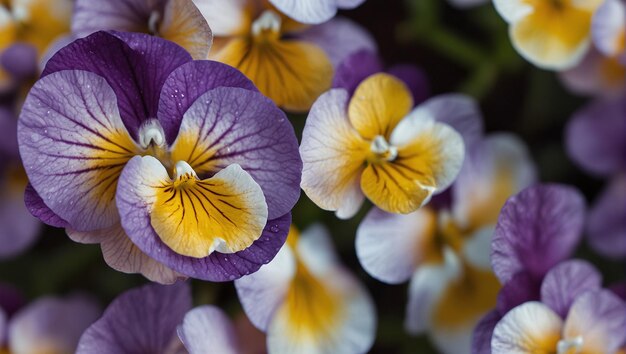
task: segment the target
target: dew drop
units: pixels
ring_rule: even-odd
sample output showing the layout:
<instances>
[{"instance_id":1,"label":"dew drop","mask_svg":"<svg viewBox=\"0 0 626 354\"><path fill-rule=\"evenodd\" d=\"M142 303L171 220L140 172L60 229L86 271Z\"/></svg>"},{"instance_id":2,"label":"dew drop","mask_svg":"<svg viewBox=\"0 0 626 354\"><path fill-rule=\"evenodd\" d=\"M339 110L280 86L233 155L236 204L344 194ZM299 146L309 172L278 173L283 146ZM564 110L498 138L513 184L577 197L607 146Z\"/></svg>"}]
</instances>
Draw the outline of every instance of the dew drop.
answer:
<instances>
[{"instance_id":1,"label":"dew drop","mask_svg":"<svg viewBox=\"0 0 626 354\"><path fill-rule=\"evenodd\" d=\"M235 280L236 277L234 275L230 275L229 278L229 280Z\"/></svg>"},{"instance_id":2,"label":"dew drop","mask_svg":"<svg viewBox=\"0 0 626 354\"><path fill-rule=\"evenodd\" d=\"M271 232L276 233L280 231L280 227L279 229L278 225L272 225L270 228L270 230Z\"/></svg>"}]
</instances>

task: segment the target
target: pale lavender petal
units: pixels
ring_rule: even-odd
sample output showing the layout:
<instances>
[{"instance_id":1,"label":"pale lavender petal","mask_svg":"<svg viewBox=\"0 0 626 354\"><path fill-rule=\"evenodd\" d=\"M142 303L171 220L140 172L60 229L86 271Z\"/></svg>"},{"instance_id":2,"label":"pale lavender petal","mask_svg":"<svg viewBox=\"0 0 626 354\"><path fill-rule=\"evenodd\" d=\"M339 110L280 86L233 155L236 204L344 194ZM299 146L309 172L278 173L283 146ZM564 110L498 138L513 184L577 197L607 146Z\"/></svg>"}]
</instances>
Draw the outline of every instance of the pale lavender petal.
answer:
<instances>
[{"instance_id":1,"label":"pale lavender petal","mask_svg":"<svg viewBox=\"0 0 626 354\"><path fill-rule=\"evenodd\" d=\"M221 87L212 90L199 97L185 113L180 130L178 140L197 141L197 151L204 151L191 157L185 152L180 153L178 159L190 158L186 161L192 165L198 174L214 174L232 164L239 164L262 188L268 208L269 219L277 218L291 211L300 196L299 184L301 179L302 165L298 149L298 143L292 126L283 112L270 100L257 92L235 87ZM177 150L176 142L172 148L175 154Z\"/></svg>"},{"instance_id":2,"label":"pale lavender petal","mask_svg":"<svg viewBox=\"0 0 626 354\"><path fill-rule=\"evenodd\" d=\"M156 118L161 89L166 79L172 71L182 64L191 61L191 57L184 49L169 41L145 34L112 32L97 32L89 36L78 40L60 50L48 62L42 76L46 76L52 73L63 70L86 70L104 77L112 88L117 97L120 114L128 130L135 137L141 124L147 119Z\"/></svg>"},{"instance_id":3,"label":"pale lavender petal","mask_svg":"<svg viewBox=\"0 0 626 354\"><path fill-rule=\"evenodd\" d=\"M182 65L171 73L163 85L157 116L166 133L167 140L170 144L174 142L178 133L183 116L196 100L205 93L218 87L237 87L258 92L258 90L251 81L235 68L219 62L204 60L202 61L193 61Z\"/></svg>"},{"instance_id":4,"label":"pale lavender petal","mask_svg":"<svg viewBox=\"0 0 626 354\"><path fill-rule=\"evenodd\" d=\"M24 203L23 192L23 185L13 185L9 179L0 176L0 226L0 259L5 259L17 256L31 247L37 239L41 230L41 223L34 217L29 212Z\"/></svg>"},{"instance_id":5,"label":"pale lavender petal","mask_svg":"<svg viewBox=\"0 0 626 354\"><path fill-rule=\"evenodd\" d=\"M336 68L332 88L343 88L352 96L357 86L368 77L383 70L383 65L381 60L377 54L373 51L363 49L351 54L342 61Z\"/></svg>"},{"instance_id":6,"label":"pale lavender petal","mask_svg":"<svg viewBox=\"0 0 626 354\"><path fill-rule=\"evenodd\" d=\"M14 315L9 326L9 350L15 353L35 353L39 352L60 353L71 353L75 351L80 337L84 330L96 320L101 312L98 305L90 298L83 296L76 295L65 299L52 298L48 297L42 298L28 305Z\"/></svg>"},{"instance_id":7,"label":"pale lavender petal","mask_svg":"<svg viewBox=\"0 0 626 354\"><path fill-rule=\"evenodd\" d=\"M626 256L626 177L622 175L614 178L602 192L589 211L587 223L587 240L593 249L597 252L607 257L614 259L622 259Z\"/></svg>"},{"instance_id":8,"label":"pale lavender petal","mask_svg":"<svg viewBox=\"0 0 626 354\"><path fill-rule=\"evenodd\" d=\"M583 339L583 344L580 352L585 353L615 353L626 341L626 304L614 294L608 290L601 290L599 289L586 292L578 297L572 305L564 325L563 332L563 339L571 339L581 336Z\"/></svg>"},{"instance_id":9,"label":"pale lavender petal","mask_svg":"<svg viewBox=\"0 0 626 354\"><path fill-rule=\"evenodd\" d=\"M498 295L496 308L502 316L517 306L529 301L540 301L540 281L533 279L526 273L518 273L505 284L503 286Z\"/></svg>"},{"instance_id":10,"label":"pale lavender petal","mask_svg":"<svg viewBox=\"0 0 626 354\"><path fill-rule=\"evenodd\" d=\"M132 144L120 117L114 92L103 78L87 71L66 70L51 74L39 80L31 90L24 104L18 125L18 136L21 156L28 176L33 187L47 206L75 229L86 231L109 227L117 223L119 217L113 200L116 175L110 172L104 180L102 171L121 170L123 156L134 155ZM107 156L120 156L115 158L100 157L101 151L108 151L114 146L117 153L110 151Z\"/></svg>"},{"instance_id":11,"label":"pale lavender petal","mask_svg":"<svg viewBox=\"0 0 626 354\"><path fill-rule=\"evenodd\" d=\"M136 186L128 182L133 180L129 177L139 173L139 156L127 163L119 182L116 198L121 217L122 226L135 245L148 255L172 269L184 275L195 278L212 281L229 281L257 271L260 267L273 259L284 243L289 230L292 215L286 214L279 218L273 220L269 220L261 236L251 246L244 250L233 254L224 254L214 251L210 256L203 258L196 258L179 255L163 243L152 227L148 207L144 201L133 192Z\"/></svg>"},{"instance_id":12,"label":"pale lavender petal","mask_svg":"<svg viewBox=\"0 0 626 354\"><path fill-rule=\"evenodd\" d=\"M408 64L402 64L398 65L395 65L388 69L386 72L398 78L404 82L412 93L413 94L414 104L418 105L425 101L430 95L430 88L427 76L424 71L415 66Z\"/></svg>"},{"instance_id":13,"label":"pale lavender petal","mask_svg":"<svg viewBox=\"0 0 626 354\"><path fill-rule=\"evenodd\" d=\"M616 64L612 62L613 58L609 58L598 52L596 48L592 46L580 64L571 69L559 73L559 77L565 86L573 93L580 95L615 97L623 94L626 87L626 70L623 75L607 74L607 69Z\"/></svg>"},{"instance_id":14,"label":"pale lavender petal","mask_svg":"<svg viewBox=\"0 0 626 354\"><path fill-rule=\"evenodd\" d=\"M578 112L573 116L566 129L566 145L569 156L576 163L590 173L600 176L610 175L626 167L626 119L626 98L607 100L596 100Z\"/></svg>"},{"instance_id":15,"label":"pale lavender petal","mask_svg":"<svg viewBox=\"0 0 626 354\"><path fill-rule=\"evenodd\" d=\"M499 217L492 245L492 265L495 273L502 283L507 283L516 273L528 273L533 279L540 280L552 267L568 257L574 251L580 240L584 223L585 211L585 201L579 191L572 187L556 184L541 184L527 188L507 201L503 208Z\"/></svg>"},{"instance_id":16,"label":"pale lavender petal","mask_svg":"<svg viewBox=\"0 0 626 354\"><path fill-rule=\"evenodd\" d=\"M29 182L26 188L24 196L24 202L28 211L42 222L53 227L64 228L69 226L68 222L64 220L59 216L52 211L43 201L39 195L35 190Z\"/></svg>"},{"instance_id":17,"label":"pale lavender petal","mask_svg":"<svg viewBox=\"0 0 626 354\"><path fill-rule=\"evenodd\" d=\"M24 80L34 78L38 72L37 51L33 46L23 43L16 43L3 50L0 56L0 65L13 77L17 80Z\"/></svg>"},{"instance_id":18,"label":"pale lavender petal","mask_svg":"<svg viewBox=\"0 0 626 354\"><path fill-rule=\"evenodd\" d=\"M334 17L337 11L337 7L336 0L318 0L314 1L302 0L270 0L270 3L283 13L299 22L309 24L317 24L325 22Z\"/></svg>"},{"instance_id":19,"label":"pale lavender petal","mask_svg":"<svg viewBox=\"0 0 626 354\"><path fill-rule=\"evenodd\" d=\"M191 291L187 283L180 282L170 286L151 284L129 290L117 297L108 307L101 318L86 330L80 339L76 354L103 354L118 353L122 354L139 353L163 353L171 344L172 340L176 335L176 327L182 322L186 312L192 307Z\"/></svg>"},{"instance_id":20,"label":"pale lavender petal","mask_svg":"<svg viewBox=\"0 0 626 354\"><path fill-rule=\"evenodd\" d=\"M601 289L602 281L602 275L589 263L582 260L569 260L559 264L553 268L546 274L541 287L541 301L548 306L563 318L567 315L572 304L579 295L589 290Z\"/></svg>"},{"instance_id":21,"label":"pale lavender petal","mask_svg":"<svg viewBox=\"0 0 626 354\"><path fill-rule=\"evenodd\" d=\"M326 53L335 67L336 67L351 54L355 52L363 49L376 52L376 46L375 42L369 33L362 27L350 20L339 17L320 25L313 26L306 30L297 34L298 38L315 43L323 49Z\"/></svg>"},{"instance_id":22,"label":"pale lavender petal","mask_svg":"<svg viewBox=\"0 0 626 354\"><path fill-rule=\"evenodd\" d=\"M205 354L209 352L217 354L237 354L241 353L239 344L232 321L228 317L222 310L214 306L205 305L195 308L187 313L184 318L182 324L178 326L178 335L181 340L190 354Z\"/></svg>"},{"instance_id":23,"label":"pale lavender petal","mask_svg":"<svg viewBox=\"0 0 626 354\"><path fill-rule=\"evenodd\" d=\"M499 312L495 310L492 310L481 319L476 326L473 333L472 338L471 354L491 354L491 341L494 329L497 324L500 320L501 316Z\"/></svg>"}]
</instances>

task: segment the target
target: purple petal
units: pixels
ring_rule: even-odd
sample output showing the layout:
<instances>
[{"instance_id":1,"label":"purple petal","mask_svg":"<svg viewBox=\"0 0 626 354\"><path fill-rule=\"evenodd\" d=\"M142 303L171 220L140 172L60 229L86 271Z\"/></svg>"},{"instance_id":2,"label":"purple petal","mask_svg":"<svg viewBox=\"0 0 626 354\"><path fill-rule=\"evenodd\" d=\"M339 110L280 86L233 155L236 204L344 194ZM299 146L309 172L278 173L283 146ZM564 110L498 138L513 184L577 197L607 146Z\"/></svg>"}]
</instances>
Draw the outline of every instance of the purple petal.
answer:
<instances>
[{"instance_id":1,"label":"purple petal","mask_svg":"<svg viewBox=\"0 0 626 354\"><path fill-rule=\"evenodd\" d=\"M593 249L597 252L607 257L618 260L626 257L626 176L621 175L615 178L605 189L594 203L588 215L587 230L587 240Z\"/></svg>"},{"instance_id":2,"label":"purple petal","mask_svg":"<svg viewBox=\"0 0 626 354\"><path fill-rule=\"evenodd\" d=\"M553 184L540 184L526 189L509 199L503 208L499 217L493 241L491 258L494 271L501 282L505 284L517 273L528 273L533 279L540 280L552 267L568 257L573 251L579 242L584 222L585 208L584 198L575 188L563 185Z\"/></svg>"},{"instance_id":3,"label":"purple petal","mask_svg":"<svg viewBox=\"0 0 626 354\"><path fill-rule=\"evenodd\" d=\"M311 27L303 32L297 34L298 38L315 43L324 50L335 67L336 67L351 54L355 52L363 49L376 52L376 46L375 42L369 33L363 28L352 21L345 18L338 17L320 25Z\"/></svg>"},{"instance_id":4,"label":"purple petal","mask_svg":"<svg viewBox=\"0 0 626 354\"><path fill-rule=\"evenodd\" d=\"M541 301L552 309L564 319L567 314L572 304L577 297L586 291L591 290L600 289L602 282L602 276L590 263L580 260L570 260L561 263L554 267L546 274L541 287Z\"/></svg>"},{"instance_id":5,"label":"purple petal","mask_svg":"<svg viewBox=\"0 0 626 354\"><path fill-rule=\"evenodd\" d=\"M5 158L16 158L19 156L17 140L17 118L10 108L0 106L0 157Z\"/></svg>"},{"instance_id":6,"label":"purple petal","mask_svg":"<svg viewBox=\"0 0 626 354\"><path fill-rule=\"evenodd\" d=\"M31 214L37 218L42 222L46 224L54 227L63 228L69 227L69 223L53 212L43 201L40 196L35 190L29 182L26 188L24 196L24 200L26 207Z\"/></svg>"},{"instance_id":7,"label":"purple petal","mask_svg":"<svg viewBox=\"0 0 626 354\"><path fill-rule=\"evenodd\" d=\"M167 141L171 144L176 138L184 114L199 97L209 91L219 87L237 87L257 92L258 90L251 81L235 68L218 62L205 60L201 61L193 61L182 65L171 73L163 85L157 116L167 135Z\"/></svg>"},{"instance_id":8,"label":"purple petal","mask_svg":"<svg viewBox=\"0 0 626 354\"><path fill-rule=\"evenodd\" d=\"M292 126L282 111L271 101L259 93L240 88L228 87L221 87L208 92L196 100L184 115L183 124L178 137L197 140L198 151L205 150L187 161L200 174L205 173L212 174L232 164L239 164L262 188L268 208L269 219L277 218L291 211L300 196L299 184L301 179L302 163L299 153L297 140ZM172 148L175 152L177 148L175 143ZM181 151L181 155L189 155Z\"/></svg>"},{"instance_id":9,"label":"purple petal","mask_svg":"<svg viewBox=\"0 0 626 354\"><path fill-rule=\"evenodd\" d=\"M499 313L503 315L519 305L529 301L538 301L540 298L540 281L535 280L525 273L518 273L503 286L498 295L497 302L497 309Z\"/></svg>"},{"instance_id":10,"label":"purple petal","mask_svg":"<svg viewBox=\"0 0 626 354\"><path fill-rule=\"evenodd\" d=\"M493 333L495 327L502 317L498 311L492 310L483 317L476 326L473 333L472 340L472 349L471 354L491 354L491 341Z\"/></svg>"},{"instance_id":11,"label":"purple petal","mask_svg":"<svg viewBox=\"0 0 626 354\"><path fill-rule=\"evenodd\" d=\"M612 292L618 296L625 302L626 302L626 281L621 281L610 286L609 288Z\"/></svg>"},{"instance_id":12,"label":"purple petal","mask_svg":"<svg viewBox=\"0 0 626 354\"><path fill-rule=\"evenodd\" d=\"M0 65L13 77L18 80L24 80L34 78L38 72L38 65L36 48L28 44L22 43L17 43L5 49L2 52L0 56Z\"/></svg>"},{"instance_id":13,"label":"purple petal","mask_svg":"<svg viewBox=\"0 0 626 354\"><path fill-rule=\"evenodd\" d=\"M161 89L166 79L172 71L182 64L191 61L190 55L182 48L172 42L149 35L136 33L102 32L97 32L89 36L78 40L60 50L49 60L43 73L42 77L61 70L84 70L92 72L105 78L117 96L119 110L125 125L133 137L137 137L137 132L142 123L147 119L157 117L157 112Z\"/></svg>"},{"instance_id":14,"label":"purple petal","mask_svg":"<svg viewBox=\"0 0 626 354\"><path fill-rule=\"evenodd\" d=\"M165 0L152 1L140 0L110 0L106 1L94 0L76 0L72 22L72 32L81 36L85 36L100 30L107 30L111 29L130 32L147 32L150 16L153 11L159 12L162 17Z\"/></svg>"},{"instance_id":15,"label":"purple petal","mask_svg":"<svg viewBox=\"0 0 626 354\"><path fill-rule=\"evenodd\" d=\"M0 259L5 259L16 256L23 252L32 246L38 238L41 228L41 223L34 217L29 212L24 203L23 194L23 185L20 184L16 186L5 179L0 179L0 225L3 225L0 229Z\"/></svg>"},{"instance_id":16,"label":"purple petal","mask_svg":"<svg viewBox=\"0 0 626 354\"><path fill-rule=\"evenodd\" d=\"M128 176L139 174L137 159L133 159L126 166L120 178L116 198L121 217L122 225L130 239L146 254L176 271L190 277L212 281L229 281L257 271L262 265L272 260L284 243L290 227L291 217L289 213L273 220L269 220L261 236L248 249L232 254L224 254L214 251L210 256L203 258L196 258L179 255L163 243L152 227L149 212L143 200L132 192L135 186L127 182L131 180Z\"/></svg>"},{"instance_id":17,"label":"purple petal","mask_svg":"<svg viewBox=\"0 0 626 354\"><path fill-rule=\"evenodd\" d=\"M412 65L406 64L399 65L396 65L388 69L387 72L403 81L408 87L413 94L414 104L418 105L425 101L430 95L430 89L428 79L424 71Z\"/></svg>"},{"instance_id":18,"label":"purple petal","mask_svg":"<svg viewBox=\"0 0 626 354\"><path fill-rule=\"evenodd\" d=\"M599 100L595 101L575 114L566 129L566 143L568 152L571 159L590 173L601 176L610 175L626 167L626 119L626 98L609 100Z\"/></svg>"},{"instance_id":19,"label":"purple petal","mask_svg":"<svg viewBox=\"0 0 626 354\"><path fill-rule=\"evenodd\" d=\"M61 353L71 353L75 351L80 337L84 330L96 320L100 314L100 309L91 298L76 295L65 299L60 299L47 297L39 299L20 310L11 320L8 339L11 352L18 353L54 352Z\"/></svg>"},{"instance_id":20,"label":"purple petal","mask_svg":"<svg viewBox=\"0 0 626 354\"><path fill-rule=\"evenodd\" d=\"M167 286L151 284L127 291L116 298L105 311L102 317L85 331L80 340L76 354L140 353L163 353L175 338L177 325L182 323L186 312L191 308L192 304L190 289L187 283L180 282L173 285Z\"/></svg>"},{"instance_id":21,"label":"purple petal","mask_svg":"<svg viewBox=\"0 0 626 354\"><path fill-rule=\"evenodd\" d=\"M363 49L351 54L340 63L336 69L332 87L335 88L343 88L348 91L350 96L352 96L357 86L365 79L370 76L383 70L383 66L382 62L376 53L367 49Z\"/></svg>"}]
</instances>

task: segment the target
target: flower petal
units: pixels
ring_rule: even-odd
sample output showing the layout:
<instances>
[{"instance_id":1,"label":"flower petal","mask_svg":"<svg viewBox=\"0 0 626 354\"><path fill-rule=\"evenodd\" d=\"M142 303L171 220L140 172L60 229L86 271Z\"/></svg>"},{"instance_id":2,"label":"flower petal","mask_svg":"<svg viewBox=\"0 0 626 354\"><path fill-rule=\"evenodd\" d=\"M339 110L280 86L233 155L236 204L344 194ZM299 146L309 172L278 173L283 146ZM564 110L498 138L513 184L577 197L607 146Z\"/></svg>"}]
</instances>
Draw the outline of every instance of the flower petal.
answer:
<instances>
[{"instance_id":1,"label":"flower petal","mask_svg":"<svg viewBox=\"0 0 626 354\"><path fill-rule=\"evenodd\" d=\"M388 73L398 78L404 82L412 93L415 104L420 104L426 100L430 95L430 86L425 72L416 66L408 64L398 64L400 65L395 65L387 70Z\"/></svg>"},{"instance_id":2,"label":"flower petal","mask_svg":"<svg viewBox=\"0 0 626 354\"><path fill-rule=\"evenodd\" d=\"M115 93L117 98L121 117L132 136L136 137L139 128L146 119L156 118L161 89L165 80L174 69L191 60L190 56L184 49L169 41L145 34L136 33L106 32L97 32L87 37L77 40L62 49L49 60L43 73L42 78L57 71L68 70L84 70L92 72L105 78Z\"/></svg>"},{"instance_id":3,"label":"flower petal","mask_svg":"<svg viewBox=\"0 0 626 354\"><path fill-rule=\"evenodd\" d=\"M352 96L358 85L368 77L379 72L383 71L383 65L381 60L375 52L364 49L362 49L350 55L341 62L336 69L335 75L333 81L333 88L343 88Z\"/></svg>"},{"instance_id":4,"label":"flower petal","mask_svg":"<svg viewBox=\"0 0 626 354\"><path fill-rule=\"evenodd\" d=\"M117 297L108 307L101 318L88 328L83 334L78 345L77 354L138 353L163 353L170 343L176 336L176 326L182 322L186 312L191 308L191 295L189 285L183 282L168 286L151 284L129 290Z\"/></svg>"},{"instance_id":5,"label":"flower petal","mask_svg":"<svg viewBox=\"0 0 626 354\"><path fill-rule=\"evenodd\" d=\"M8 338L9 350L15 353L71 353L75 351L80 337L84 330L98 318L100 310L92 299L81 296L74 296L64 299L47 297L41 298L21 310L14 315L9 326Z\"/></svg>"},{"instance_id":6,"label":"flower petal","mask_svg":"<svg viewBox=\"0 0 626 354\"><path fill-rule=\"evenodd\" d=\"M621 347L626 341L626 306L623 301L610 291L597 289L585 293L581 295L574 301L567 317L563 331L563 338L567 340L575 338L579 336L583 338L583 344L579 351L583 353L613 353Z\"/></svg>"},{"instance_id":7,"label":"flower petal","mask_svg":"<svg viewBox=\"0 0 626 354\"><path fill-rule=\"evenodd\" d=\"M496 9L501 16L509 23L514 23L524 18L533 12L533 8L527 1L521 0L494 0L494 4Z\"/></svg>"},{"instance_id":8,"label":"flower petal","mask_svg":"<svg viewBox=\"0 0 626 354\"><path fill-rule=\"evenodd\" d=\"M606 56L613 57L623 54L625 50L626 22L626 6L621 0L606 0L598 8L595 13L592 20L592 34L595 46Z\"/></svg>"},{"instance_id":9,"label":"flower petal","mask_svg":"<svg viewBox=\"0 0 626 354\"><path fill-rule=\"evenodd\" d=\"M251 2L251 0L193 0L195 4L210 26L215 36L226 36L242 34L250 24L251 20L247 11L247 7Z\"/></svg>"},{"instance_id":10,"label":"flower petal","mask_svg":"<svg viewBox=\"0 0 626 354\"><path fill-rule=\"evenodd\" d=\"M580 241L584 221L585 209L585 201L581 194L574 188L557 184L543 184L527 188L507 201L501 212L492 243L492 263L494 271L503 284L509 281L516 273L525 272L535 279L541 279L552 267L568 257Z\"/></svg>"},{"instance_id":11,"label":"flower petal","mask_svg":"<svg viewBox=\"0 0 626 354\"><path fill-rule=\"evenodd\" d=\"M94 230L112 226L120 219L114 201L117 179L127 161L139 151L129 135L120 117L114 91L101 76L85 71L73 70L53 73L37 82L26 99L20 118L18 129L21 156L31 184L51 210L77 230Z\"/></svg>"},{"instance_id":12,"label":"flower petal","mask_svg":"<svg viewBox=\"0 0 626 354\"><path fill-rule=\"evenodd\" d=\"M151 281L163 284L171 284L179 280L184 278L184 276L176 272L142 252L136 245L135 246L119 224L110 228L94 231L84 232L80 232L69 229L66 230L69 236L73 241L83 243L100 243L104 260L109 266L118 271L131 274L138 273L143 275Z\"/></svg>"},{"instance_id":13,"label":"flower petal","mask_svg":"<svg viewBox=\"0 0 626 354\"><path fill-rule=\"evenodd\" d=\"M229 354L236 354L241 353L236 336L235 329L232 322L222 310L214 306L204 305L193 309L186 314L181 325L178 326L178 335L190 354L201 354L206 353L210 349L212 353Z\"/></svg>"},{"instance_id":14,"label":"flower petal","mask_svg":"<svg viewBox=\"0 0 626 354\"><path fill-rule=\"evenodd\" d=\"M201 176L210 175L232 164L239 164L262 188L268 208L270 219L277 218L291 211L299 197L300 193L298 186L301 176L302 164L298 151L298 145L293 128L283 112L259 93L244 89L222 87L210 91L198 98L185 114L181 124L179 134L171 150L171 161L185 161Z\"/></svg>"},{"instance_id":15,"label":"flower petal","mask_svg":"<svg viewBox=\"0 0 626 354\"><path fill-rule=\"evenodd\" d=\"M152 11L159 12L163 10L157 6L157 2L149 1L127 0L114 0L103 2L95 0L76 0L72 21L72 31L80 36L86 36L100 30L115 30L133 32L142 32L147 33L149 20Z\"/></svg>"},{"instance_id":16,"label":"flower petal","mask_svg":"<svg viewBox=\"0 0 626 354\"><path fill-rule=\"evenodd\" d=\"M559 264L553 268L546 274L541 287L541 301L548 306L560 316L565 318L570 309L570 307L577 297L586 291L591 290L600 289L602 282L602 276L590 263L580 260L569 260Z\"/></svg>"},{"instance_id":17,"label":"flower petal","mask_svg":"<svg viewBox=\"0 0 626 354\"><path fill-rule=\"evenodd\" d=\"M303 112L309 110L316 98L332 86L333 67L324 51L316 45L303 41L291 39L268 39L264 41L246 38L236 38L231 40L211 58L235 67L252 80L262 93L271 99L279 106L291 111Z\"/></svg>"},{"instance_id":18,"label":"flower petal","mask_svg":"<svg viewBox=\"0 0 626 354\"><path fill-rule=\"evenodd\" d=\"M549 308L540 302L527 302L515 308L505 315L496 326L494 330L491 344L493 354L521 354L541 352L549 353L555 351L561 336L562 322L561 318Z\"/></svg>"},{"instance_id":19,"label":"flower petal","mask_svg":"<svg viewBox=\"0 0 626 354\"><path fill-rule=\"evenodd\" d=\"M528 273L518 273L507 282L504 284L498 295L497 304L497 309L500 314L505 314L514 308L524 303L531 301L540 301L540 289L541 285L540 281L535 280L530 277Z\"/></svg>"},{"instance_id":20,"label":"flower petal","mask_svg":"<svg viewBox=\"0 0 626 354\"><path fill-rule=\"evenodd\" d=\"M166 133L167 142L172 144L178 135L183 116L196 100L205 93L218 87L238 87L253 91L258 91L252 82L236 69L222 63L205 60L200 61L196 60L183 64L172 72L163 85L157 116Z\"/></svg>"},{"instance_id":21,"label":"flower petal","mask_svg":"<svg viewBox=\"0 0 626 354\"><path fill-rule=\"evenodd\" d=\"M270 3L283 13L301 23L314 24L324 23L334 17L337 11L337 5L336 0L320 0L312 2L305 0L270 0Z\"/></svg>"},{"instance_id":22,"label":"flower petal","mask_svg":"<svg viewBox=\"0 0 626 354\"><path fill-rule=\"evenodd\" d=\"M17 140L17 118L16 116L9 107L0 106L0 130L1 134L0 145L0 156L3 160L11 158L17 158L19 155Z\"/></svg>"},{"instance_id":23,"label":"flower petal","mask_svg":"<svg viewBox=\"0 0 626 354\"><path fill-rule=\"evenodd\" d=\"M569 156L579 165L589 172L599 176L612 175L626 166L626 123L623 118L626 114L626 99L598 100L593 102L575 114L566 129L566 145Z\"/></svg>"},{"instance_id":24,"label":"flower petal","mask_svg":"<svg viewBox=\"0 0 626 354\"><path fill-rule=\"evenodd\" d=\"M364 196L360 188L360 181L367 145L350 124L347 115L348 94L345 90L333 89L320 97L313 106L305 123L300 150L303 162L303 170L301 186L304 191L313 202L322 209L337 211L338 217L343 218L350 218L357 213L363 202Z\"/></svg>"},{"instance_id":25,"label":"flower petal","mask_svg":"<svg viewBox=\"0 0 626 354\"><path fill-rule=\"evenodd\" d=\"M442 256L435 242L437 219L435 212L426 208L404 215L387 213L377 208L373 208L366 216L357 229L356 244L356 250L359 261L368 274L381 281L392 284L402 283L408 280L423 262L436 261Z\"/></svg>"},{"instance_id":26,"label":"flower petal","mask_svg":"<svg viewBox=\"0 0 626 354\"><path fill-rule=\"evenodd\" d=\"M26 188L24 196L24 200L26 207L30 213L44 223L51 226L60 228L64 228L69 227L68 223L57 215L51 210L45 204L39 195L34 189L30 183L29 183Z\"/></svg>"},{"instance_id":27,"label":"flower petal","mask_svg":"<svg viewBox=\"0 0 626 354\"><path fill-rule=\"evenodd\" d=\"M587 240L592 248L597 252L607 257L618 260L626 257L626 219L622 216L626 215L626 176L617 176L609 184L594 203L588 215L587 230Z\"/></svg>"},{"instance_id":28,"label":"flower petal","mask_svg":"<svg viewBox=\"0 0 626 354\"><path fill-rule=\"evenodd\" d=\"M158 30L158 36L176 43L187 50L194 59L200 60L207 59L212 42L212 33L208 24L192 0L178 0L174 1L166 1L163 20Z\"/></svg>"},{"instance_id":29,"label":"flower petal","mask_svg":"<svg viewBox=\"0 0 626 354\"><path fill-rule=\"evenodd\" d=\"M411 93L403 82L393 76L383 73L379 73L371 76L359 84L354 93L348 107L348 114L351 124L363 138L371 140L380 135L388 139L396 126L409 112L413 106L413 101Z\"/></svg>"},{"instance_id":30,"label":"flower petal","mask_svg":"<svg viewBox=\"0 0 626 354\"><path fill-rule=\"evenodd\" d=\"M498 322L500 321L501 317L500 313L496 310L492 310L479 321L474 330L472 338L472 346L471 354L491 354L491 342L494 329Z\"/></svg>"}]
</instances>

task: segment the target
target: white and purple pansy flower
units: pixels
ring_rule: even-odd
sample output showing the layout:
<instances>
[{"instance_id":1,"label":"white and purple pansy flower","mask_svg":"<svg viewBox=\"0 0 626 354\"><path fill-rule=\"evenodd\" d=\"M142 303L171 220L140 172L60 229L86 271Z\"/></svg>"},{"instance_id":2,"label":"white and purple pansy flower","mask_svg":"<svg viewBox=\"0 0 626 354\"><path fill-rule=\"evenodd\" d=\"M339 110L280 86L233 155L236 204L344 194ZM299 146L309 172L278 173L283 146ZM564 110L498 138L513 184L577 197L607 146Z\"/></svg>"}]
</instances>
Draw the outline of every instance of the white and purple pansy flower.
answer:
<instances>
[{"instance_id":1,"label":"white and purple pansy flower","mask_svg":"<svg viewBox=\"0 0 626 354\"><path fill-rule=\"evenodd\" d=\"M138 272L157 282L172 282L184 276L213 281L232 280L255 271L273 258L283 244L290 225L290 211L299 197L298 185L302 166L293 129L283 112L258 92L252 83L236 70L223 64L209 61L193 61L184 49L171 42L150 35L113 32L97 32L67 46L50 59L42 76L27 97L19 122L18 135L21 156L32 187L26 191L27 205L33 214L49 224L65 228L74 240L86 243L100 243L107 263L120 271L132 273Z\"/></svg>"},{"instance_id":2,"label":"white and purple pansy flower","mask_svg":"<svg viewBox=\"0 0 626 354\"><path fill-rule=\"evenodd\" d=\"M601 275L589 263L578 260L571 260L559 264L547 273L541 285L540 294L540 301L530 301L517 306L508 312L496 325L490 340L491 353L496 354L556 353L561 354L593 354L598 353L613 354L625 348L626 340L626 304L616 295L610 291L601 288Z\"/></svg>"},{"instance_id":3,"label":"white and purple pansy flower","mask_svg":"<svg viewBox=\"0 0 626 354\"><path fill-rule=\"evenodd\" d=\"M63 298L49 297L43 297L23 307L15 308L16 300L21 302L12 288L0 285L0 353L71 353L75 352L79 339L84 330L97 319L101 311L98 306L91 298L81 295L74 295Z\"/></svg>"},{"instance_id":4,"label":"white and purple pansy flower","mask_svg":"<svg viewBox=\"0 0 626 354\"><path fill-rule=\"evenodd\" d=\"M581 240L584 224L586 208L583 196L575 188L558 184L539 184L527 188L508 200L502 209L496 226L492 242L491 265L502 286L498 296L496 308L483 317L476 327L473 335L472 354L490 354L491 350L489 343L495 325L511 309L525 302L539 300L541 295L541 285L546 275L554 266L570 257Z\"/></svg>"}]
</instances>

